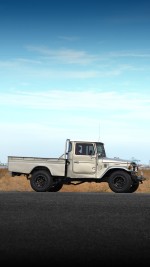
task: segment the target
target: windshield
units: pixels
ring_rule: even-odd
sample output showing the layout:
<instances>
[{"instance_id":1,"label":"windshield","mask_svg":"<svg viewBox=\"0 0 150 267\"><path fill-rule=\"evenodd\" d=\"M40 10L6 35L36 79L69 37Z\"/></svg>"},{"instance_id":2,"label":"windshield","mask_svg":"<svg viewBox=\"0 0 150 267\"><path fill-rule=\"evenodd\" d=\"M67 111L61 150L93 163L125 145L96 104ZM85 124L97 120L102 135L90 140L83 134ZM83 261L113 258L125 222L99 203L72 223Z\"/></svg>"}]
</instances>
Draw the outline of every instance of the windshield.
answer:
<instances>
[{"instance_id":1,"label":"windshield","mask_svg":"<svg viewBox=\"0 0 150 267\"><path fill-rule=\"evenodd\" d=\"M104 148L104 144L102 143L96 143L97 150L98 156L99 157L106 157L105 149Z\"/></svg>"}]
</instances>

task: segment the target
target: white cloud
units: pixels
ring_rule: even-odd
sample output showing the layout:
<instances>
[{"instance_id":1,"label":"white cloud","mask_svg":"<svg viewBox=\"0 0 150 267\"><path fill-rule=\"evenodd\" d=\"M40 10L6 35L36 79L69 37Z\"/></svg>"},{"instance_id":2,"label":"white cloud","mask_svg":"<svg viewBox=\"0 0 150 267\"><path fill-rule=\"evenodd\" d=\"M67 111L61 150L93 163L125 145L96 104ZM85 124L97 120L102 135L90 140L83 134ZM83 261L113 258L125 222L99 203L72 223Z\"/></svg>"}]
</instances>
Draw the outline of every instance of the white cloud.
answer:
<instances>
[{"instance_id":1,"label":"white cloud","mask_svg":"<svg viewBox=\"0 0 150 267\"><path fill-rule=\"evenodd\" d=\"M149 95L144 93L149 87L149 83L145 81L142 71L139 79L135 71L144 70L145 66L138 64L133 65L128 63L121 62L117 65L117 57L136 57L136 53L108 53L103 55L93 55L84 51L80 51L68 49L61 49L55 50L38 47L32 47L32 50L38 52L37 59L32 58L31 60L26 57L7 61L0 61L1 73L1 82L0 105L1 114L6 112L4 117L1 117L1 138L3 141L1 145L1 158L10 153L24 155L39 155L44 156L60 154L64 147L64 143L66 138L76 139L97 140L99 135L108 147L108 151L109 155L130 157L134 156L140 159L149 161L149 145L150 127L148 122L150 121L150 100ZM137 53L137 59L147 54ZM9 91L8 88L19 88L17 84L21 85L19 90L13 89ZM136 88L140 89L141 84L143 85L142 90L135 91ZM94 65L87 69L87 64L94 64ZM73 65L67 69L66 66L71 63ZM50 90L43 90L49 86ZM65 63L63 66L56 63ZM105 65L101 62L105 60ZM53 66L53 61L57 64ZM134 80L132 75L134 70ZM125 76L125 72L130 75ZM73 68L77 65L77 69ZM26 92L23 88L27 88Z\"/></svg>"},{"instance_id":2,"label":"white cloud","mask_svg":"<svg viewBox=\"0 0 150 267\"><path fill-rule=\"evenodd\" d=\"M29 46L27 48L32 51L38 52L40 54L45 56L50 59L57 61L61 61L66 64L84 64L82 65L90 64L96 61L97 61L97 56L95 55L90 54L85 51L81 50L77 50L65 48L58 49L56 50L47 48L47 47Z\"/></svg>"},{"instance_id":3,"label":"white cloud","mask_svg":"<svg viewBox=\"0 0 150 267\"><path fill-rule=\"evenodd\" d=\"M108 53L109 56L112 57L118 57L116 58L123 57L129 57L133 58L131 57L138 58L149 58L150 56L150 51L148 50L144 50L140 51L141 50L137 51L119 51L115 52L113 51Z\"/></svg>"},{"instance_id":4,"label":"white cloud","mask_svg":"<svg viewBox=\"0 0 150 267\"><path fill-rule=\"evenodd\" d=\"M127 117L130 119L130 115L135 114L141 117L148 118L150 113L150 99L145 95L141 93L137 92L119 92L111 91L105 92L96 90L86 91L87 90L77 91L50 90L48 91L33 92L23 91L12 91L8 93L1 93L0 102L0 106L12 106L32 109L51 110L70 110L70 112L76 110L84 111L89 110L96 112L100 111L109 113L109 112L113 111L115 116L118 118L123 116L124 118Z\"/></svg>"},{"instance_id":5,"label":"white cloud","mask_svg":"<svg viewBox=\"0 0 150 267\"><path fill-rule=\"evenodd\" d=\"M73 42L78 40L81 38L78 36L72 36L68 35L70 36L58 36L58 38L66 41Z\"/></svg>"},{"instance_id":6,"label":"white cloud","mask_svg":"<svg viewBox=\"0 0 150 267\"><path fill-rule=\"evenodd\" d=\"M129 159L133 156L140 160L144 163L148 163L149 157L149 148L150 144L148 131L144 133L144 129L136 127L127 124L122 121L122 123L115 121L103 118L100 124L100 130L99 127L99 121L93 121L87 117L82 116L81 121L79 116L74 122L74 118L71 125L69 118L65 118L63 122L61 118L56 121L58 122L50 121L46 122L40 121L38 123L28 122L29 123L21 122L9 122L1 123L1 143L1 162L7 162L7 155L26 156L51 157L57 157L64 152L66 138L69 138L73 140L78 140L103 141L105 145L107 156L112 157L116 156L122 158Z\"/></svg>"},{"instance_id":7,"label":"white cloud","mask_svg":"<svg viewBox=\"0 0 150 267\"><path fill-rule=\"evenodd\" d=\"M61 79L65 80L76 79L90 79L119 77L123 74L126 74L132 71L134 74L138 71L149 71L148 66L141 65L141 64L129 63L124 62L124 59L118 63L117 59L129 57L129 58L136 57L138 58L150 56L149 52L135 52L129 51L119 52L98 53L92 54L86 51L82 50L78 50L65 48L57 49L51 49L46 47L34 46L29 46L26 48L33 52L37 52L37 54L32 54L32 59L27 57L14 58L10 60L6 60L0 61L0 67L3 75L7 75L10 80L13 79L23 78L24 79L48 79L49 81L52 79ZM42 83L43 81L39 81Z\"/></svg>"}]
</instances>

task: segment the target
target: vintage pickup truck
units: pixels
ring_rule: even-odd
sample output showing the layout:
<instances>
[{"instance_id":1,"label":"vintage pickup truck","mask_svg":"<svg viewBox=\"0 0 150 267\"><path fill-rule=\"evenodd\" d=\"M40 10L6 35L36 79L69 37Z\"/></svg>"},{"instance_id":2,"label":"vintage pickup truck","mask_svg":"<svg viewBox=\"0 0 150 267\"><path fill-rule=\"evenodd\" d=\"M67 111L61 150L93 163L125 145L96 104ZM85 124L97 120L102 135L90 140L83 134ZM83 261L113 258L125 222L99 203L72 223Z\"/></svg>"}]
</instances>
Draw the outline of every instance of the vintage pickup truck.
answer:
<instances>
[{"instance_id":1,"label":"vintage pickup truck","mask_svg":"<svg viewBox=\"0 0 150 267\"><path fill-rule=\"evenodd\" d=\"M60 191L64 184L70 185L71 184L77 185L86 182L94 182L96 183L107 182L111 190L116 193L132 193L136 191L141 183L145 180L141 172L140 176L139 174L138 165L134 162L117 158L108 158L107 159L103 142L79 141L71 141L70 139L66 139L65 148L64 154L57 158L49 158L27 157L8 156L8 169L12 176L16 176L25 175L30 181L31 186L34 191L41 192L55 192Z\"/></svg>"}]
</instances>

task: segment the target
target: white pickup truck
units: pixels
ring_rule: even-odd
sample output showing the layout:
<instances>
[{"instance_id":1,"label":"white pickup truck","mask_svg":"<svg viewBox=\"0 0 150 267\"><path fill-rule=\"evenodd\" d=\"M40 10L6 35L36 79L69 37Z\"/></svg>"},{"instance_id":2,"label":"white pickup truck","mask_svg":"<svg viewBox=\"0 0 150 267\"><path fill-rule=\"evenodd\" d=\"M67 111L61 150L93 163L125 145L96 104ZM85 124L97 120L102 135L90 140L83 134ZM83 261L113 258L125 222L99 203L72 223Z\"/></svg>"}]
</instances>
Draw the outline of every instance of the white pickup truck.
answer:
<instances>
[{"instance_id":1,"label":"white pickup truck","mask_svg":"<svg viewBox=\"0 0 150 267\"><path fill-rule=\"evenodd\" d=\"M131 161L113 158L107 158L105 152L104 143L100 142L78 141L72 141L69 139L66 140L64 155L63 153L59 158L49 158L27 157L8 156L8 170L11 174L11 176L16 176L25 175L30 181L31 186L34 191L41 192L56 192L60 190L64 184L72 184L77 185L86 182L97 182L95 183L107 182L111 190L116 193L131 193L135 192L138 188L140 183L142 183L145 179L142 174L138 175L138 165L134 162Z\"/></svg>"}]
</instances>

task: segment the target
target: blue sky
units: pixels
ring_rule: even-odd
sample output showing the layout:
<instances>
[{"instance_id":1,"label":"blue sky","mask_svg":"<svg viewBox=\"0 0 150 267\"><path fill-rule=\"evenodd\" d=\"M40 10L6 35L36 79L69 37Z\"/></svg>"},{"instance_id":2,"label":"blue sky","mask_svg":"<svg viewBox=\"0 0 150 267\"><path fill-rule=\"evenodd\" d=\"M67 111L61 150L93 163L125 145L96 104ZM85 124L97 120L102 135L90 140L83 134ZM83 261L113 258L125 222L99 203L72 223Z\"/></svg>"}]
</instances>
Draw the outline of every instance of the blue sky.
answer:
<instances>
[{"instance_id":1,"label":"blue sky","mask_svg":"<svg viewBox=\"0 0 150 267\"><path fill-rule=\"evenodd\" d=\"M0 161L5 163L9 155L23 156L56 157L63 153L66 137L75 140L104 141L107 157L134 158L145 164L149 164L150 160L150 26L150 1L99 1L93 0L87 1L69 0L28 0L24 1L8 0L0 0L0 115L1 119L0 126L1 145L0 154Z\"/></svg>"}]
</instances>

